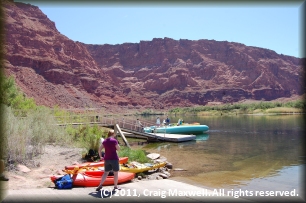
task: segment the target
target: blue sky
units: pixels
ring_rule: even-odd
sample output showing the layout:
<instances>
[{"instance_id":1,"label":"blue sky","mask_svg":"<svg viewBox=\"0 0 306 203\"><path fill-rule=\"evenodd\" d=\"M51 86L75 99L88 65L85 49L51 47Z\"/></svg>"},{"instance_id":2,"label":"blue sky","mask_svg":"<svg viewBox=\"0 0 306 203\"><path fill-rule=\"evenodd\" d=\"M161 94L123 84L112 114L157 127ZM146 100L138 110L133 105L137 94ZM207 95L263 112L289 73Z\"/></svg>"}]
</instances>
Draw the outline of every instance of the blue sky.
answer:
<instances>
[{"instance_id":1,"label":"blue sky","mask_svg":"<svg viewBox=\"0 0 306 203\"><path fill-rule=\"evenodd\" d=\"M99 1L77 1L77 3L70 3L66 1L59 3L39 1L23 0L19 1L38 6L48 17L51 21L55 22L57 30L72 40L82 42L88 44L109 44L138 43L141 41L150 41L154 38L161 38L168 37L176 40L183 39L195 40L206 39L220 41L238 42L246 45L270 49L275 51L276 53L298 57L306 57L302 50L302 37L301 26L303 22L301 16L303 1L278 1L266 3L237 3L243 1L224 3L225 2L212 3L215 1L192 1L188 3L166 1L166 3L144 3L144 1L122 3L115 3Z\"/></svg>"}]
</instances>

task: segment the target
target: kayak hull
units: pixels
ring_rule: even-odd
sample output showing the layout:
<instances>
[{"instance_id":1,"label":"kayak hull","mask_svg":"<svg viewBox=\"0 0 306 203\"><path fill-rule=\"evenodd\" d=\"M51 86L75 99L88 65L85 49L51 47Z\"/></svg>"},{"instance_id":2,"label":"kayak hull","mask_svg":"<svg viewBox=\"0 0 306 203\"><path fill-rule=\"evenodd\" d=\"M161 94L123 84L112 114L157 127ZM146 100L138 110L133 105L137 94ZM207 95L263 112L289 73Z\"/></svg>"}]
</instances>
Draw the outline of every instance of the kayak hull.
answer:
<instances>
[{"instance_id":1,"label":"kayak hull","mask_svg":"<svg viewBox=\"0 0 306 203\"><path fill-rule=\"evenodd\" d=\"M150 165L150 166L143 164L131 164L129 168L129 166L121 165L120 166L120 171L127 172L135 173L139 173L147 171L152 170L163 167L166 165L166 162L162 162L164 163L159 163Z\"/></svg>"},{"instance_id":2,"label":"kayak hull","mask_svg":"<svg viewBox=\"0 0 306 203\"><path fill-rule=\"evenodd\" d=\"M159 163L153 164L147 164L133 163L133 162L130 164L124 164L120 165L120 171L123 172L138 173L147 171L152 170L163 167L166 165L166 162ZM70 174L74 174L83 173L87 175L92 175L97 176L95 175L102 176L103 174L101 175L101 168L97 167L91 167L93 168L88 167L84 167L76 171L74 170L63 170L65 173Z\"/></svg>"},{"instance_id":3,"label":"kayak hull","mask_svg":"<svg viewBox=\"0 0 306 203\"><path fill-rule=\"evenodd\" d=\"M87 172L75 174L76 175L72 175L73 185L73 186L84 187L97 187L100 183L102 176L104 173L104 171L90 171L90 173L87 173L88 171ZM118 184L122 184L123 183L128 182L134 179L135 175L134 173L124 172L118 172ZM114 185L114 176L107 176L107 177L104 183L103 182L103 186L112 185ZM50 178L53 183L57 178L61 177L59 176L51 176Z\"/></svg>"},{"instance_id":4,"label":"kayak hull","mask_svg":"<svg viewBox=\"0 0 306 203\"><path fill-rule=\"evenodd\" d=\"M75 165L65 166L65 170L73 170L77 168L92 167L103 167L104 165L104 161L101 161L97 162L87 162L80 164ZM124 164L128 162L128 157L120 157L119 159L119 163L122 164Z\"/></svg>"}]
</instances>

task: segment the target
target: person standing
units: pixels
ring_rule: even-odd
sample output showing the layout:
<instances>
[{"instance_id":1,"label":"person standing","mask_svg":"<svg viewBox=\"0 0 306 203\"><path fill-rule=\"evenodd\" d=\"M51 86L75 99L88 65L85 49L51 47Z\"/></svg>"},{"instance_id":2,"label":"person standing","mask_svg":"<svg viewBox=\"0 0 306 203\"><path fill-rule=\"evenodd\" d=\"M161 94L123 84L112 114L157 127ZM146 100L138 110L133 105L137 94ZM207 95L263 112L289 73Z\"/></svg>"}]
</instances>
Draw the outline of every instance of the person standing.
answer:
<instances>
[{"instance_id":1,"label":"person standing","mask_svg":"<svg viewBox=\"0 0 306 203\"><path fill-rule=\"evenodd\" d=\"M139 132L141 132L141 130L143 126L139 119L137 117L136 124L136 130Z\"/></svg>"},{"instance_id":2,"label":"person standing","mask_svg":"<svg viewBox=\"0 0 306 203\"><path fill-rule=\"evenodd\" d=\"M122 118L122 126L124 129L125 125L125 118Z\"/></svg>"},{"instance_id":3,"label":"person standing","mask_svg":"<svg viewBox=\"0 0 306 203\"><path fill-rule=\"evenodd\" d=\"M166 120L164 118L163 122L163 126L167 125L166 124Z\"/></svg>"},{"instance_id":4,"label":"person standing","mask_svg":"<svg viewBox=\"0 0 306 203\"><path fill-rule=\"evenodd\" d=\"M114 138L115 134L114 130L110 130L108 133L108 138L106 138L100 146L99 149L98 153L99 153L100 160L104 160L104 173L102 177L99 185L96 189L96 191L100 191L102 188L102 186L106 179L110 171L112 170L114 174L114 190L116 189L120 190L121 189L117 186L118 182L119 162L119 157L117 153L118 150L120 150L120 147L117 140ZM104 147L105 150L104 158L103 159L101 152Z\"/></svg>"},{"instance_id":5,"label":"person standing","mask_svg":"<svg viewBox=\"0 0 306 203\"><path fill-rule=\"evenodd\" d=\"M166 120L166 125L169 125L170 123L170 118L169 120L168 115L166 119L165 122Z\"/></svg>"},{"instance_id":6,"label":"person standing","mask_svg":"<svg viewBox=\"0 0 306 203\"><path fill-rule=\"evenodd\" d=\"M177 123L177 126L180 126L181 124L181 119L179 119Z\"/></svg>"},{"instance_id":7,"label":"person standing","mask_svg":"<svg viewBox=\"0 0 306 203\"><path fill-rule=\"evenodd\" d=\"M160 119L161 118L157 117L156 122L156 126L159 127L160 127Z\"/></svg>"}]
</instances>

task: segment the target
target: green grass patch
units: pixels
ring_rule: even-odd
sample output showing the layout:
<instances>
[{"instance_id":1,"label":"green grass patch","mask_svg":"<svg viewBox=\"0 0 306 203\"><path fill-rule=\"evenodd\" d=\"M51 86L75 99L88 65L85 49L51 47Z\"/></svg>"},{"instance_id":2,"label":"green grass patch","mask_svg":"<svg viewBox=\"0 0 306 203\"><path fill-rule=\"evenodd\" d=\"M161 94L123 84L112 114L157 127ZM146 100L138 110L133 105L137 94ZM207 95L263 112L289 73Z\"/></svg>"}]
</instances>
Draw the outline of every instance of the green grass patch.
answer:
<instances>
[{"instance_id":1,"label":"green grass patch","mask_svg":"<svg viewBox=\"0 0 306 203\"><path fill-rule=\"evenodd\" d=\"M136 149L134 150L124 146L119 147L121 148L118 152L119 157L127 157L129 158L129 162L134 161L136 161L140 163L149 163L152 161L146 155L145 151L144 151L140 149Z\"/></svg>"},{"instance_id":2,"label":"green grass patch","mask_svg":"<svg viewBox=\"0 0 306 203\"><path fill-rule=\"evenodd\" d=\"M267 113L303 113L303 109L290 107L274 107L276 108L267 109L266 112Z\"/></svg>"},{"instance_id":3,"label":"green grass patch","mask_svg":"<svg viewBox=\"0 0 306 203\"><path fill-rule=\"evenodd\" d=\"M190 113L200 115L212 115L235 114L241 114L264 113L301 113L305 112L306 104L305 100L295 100L297 101L283 102L263 102L265 101L250 103L240 103L228 104L209 106L186 107L179 108L179 107L169 110L169 114L186 114Z\"/></svg>"},{"instance_id":4,"label":"green grass patch","mask_svg":"<svg viewBox=\"0 0 306 203\"><path fill-rule=\"evenodd\" d=\"M256 109L252 112L255 114L258 114L265 113L265 111L261 109Z\"/></svg>"}]
</instances>

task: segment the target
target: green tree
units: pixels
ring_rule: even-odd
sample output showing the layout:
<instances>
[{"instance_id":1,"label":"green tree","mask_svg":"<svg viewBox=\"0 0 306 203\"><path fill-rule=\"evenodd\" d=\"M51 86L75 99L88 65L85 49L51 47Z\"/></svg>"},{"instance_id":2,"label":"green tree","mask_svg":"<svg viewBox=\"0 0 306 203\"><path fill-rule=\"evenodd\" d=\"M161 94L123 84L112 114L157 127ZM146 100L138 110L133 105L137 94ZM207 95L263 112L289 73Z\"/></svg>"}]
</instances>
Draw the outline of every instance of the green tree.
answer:
<instances>
[{"instance_id":1,"label":"green tree","mask_svg":"<svg viewBox=\"0 0 306 203\"><path fill-rule=\"evenodd\" d=\"M17 96L17 89L15 85L14 79L12 77L6 78L2 73L0 77L1 77L0 82L1 80L0 91L1 96L0 99L0 103L4 104L8 106L10 106L10 101Z\"/></svg>"},{"instance_id":2,"label":"green tree","mask_svg":"<svg viewBox=\"0 0 306 203\"><path fill-rule=\"evenodd\" d=\"M1 80L0 91L1 96L0 101L0 103L4 104L13 108L13 109L17 109L24 110L34 109L37 107L35 102L33 98L28 98L16 87L14 78L11 76L7 78L3 76L2 76Z\"/></svg>"}]
</instances>

